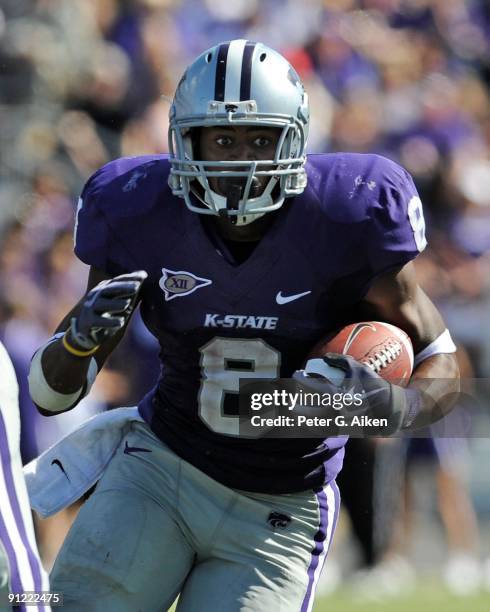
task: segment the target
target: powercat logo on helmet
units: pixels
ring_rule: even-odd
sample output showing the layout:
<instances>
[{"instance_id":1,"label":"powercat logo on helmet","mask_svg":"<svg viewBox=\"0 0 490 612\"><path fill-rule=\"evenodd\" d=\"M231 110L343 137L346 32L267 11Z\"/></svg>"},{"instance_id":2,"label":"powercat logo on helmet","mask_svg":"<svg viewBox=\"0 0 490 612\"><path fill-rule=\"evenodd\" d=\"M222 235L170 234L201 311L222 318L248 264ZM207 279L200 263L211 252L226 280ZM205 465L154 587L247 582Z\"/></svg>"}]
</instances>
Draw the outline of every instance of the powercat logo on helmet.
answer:
<instances>
[{"instance_id":1,"label":"powercat logo on helmet","mask_svg":"<svg viewBox=\"0 0 490 612\"><path fill-rule=\"evenodd\" d=\"M168 301L178 297L183 297L188 295L199 289L209 285L213 282L209 279L202 278L186 271L173 271L162 267L162 277L160 278L159 285L165 295L165 300Z\"/></svg>"}]
</instances>

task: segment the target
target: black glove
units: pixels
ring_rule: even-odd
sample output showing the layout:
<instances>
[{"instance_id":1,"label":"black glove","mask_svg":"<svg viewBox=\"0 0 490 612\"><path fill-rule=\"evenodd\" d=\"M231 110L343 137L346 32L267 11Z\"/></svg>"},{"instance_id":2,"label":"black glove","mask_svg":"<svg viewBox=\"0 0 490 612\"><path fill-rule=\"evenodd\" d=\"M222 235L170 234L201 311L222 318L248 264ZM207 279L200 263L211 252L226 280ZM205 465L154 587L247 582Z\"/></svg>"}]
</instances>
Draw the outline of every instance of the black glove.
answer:
<instances>
[{"instance_id":1,"label":"black glove","mask_svg":"<svg viewBox=\"0 0 490 612\"><path fill-rule=\"evenodd\" d=\"M94 349L119 331L126 324L134 309L137 297L143 282L147 277L147 273L141 270L125 274L101 282L88 292L86 296L79 314L71 319L69 344L74 348L89 351Z\"/></svg>"},{"instance_id":2,"label":"black glove","mask_svg":"<svg viewBox=\"0 0 490 612\"><path fill-rule=\"evenodd\" d=\"M337 382L332 382L328 377L328 368L325 369L327 376L322 375L318 367L318 373L310 373L306 370L301 370L294 373L293 378L309 391L333 395L341 393L351 397L358 393L362 399L361 406L353 403L346 404L339 412L349 421L352 416L363 417L370 419L386 419L387 424L380 426L366 424L355 429L353 427L351 433L364 431L367 435L376 436L389 436L410 425L420 410L422 403L422 397L416 389L405 389L383 379L370 368L347 355L328 353L322 358L327 366L341 370L343 374L340 378L342 382L338 382L340 376L336 375ZM348 427L343 433L349 433Z\"/></svg>"},{"instance_id":3,"label":"black glove","mask_svg":"<svg viewBox=\"0 0 490 612\"><path fill-rule=\"evenodd\" d=\"M356 414L375 419L386 419L388 425L380 427L379 432L370 431L372 435L389 436L410 425L420 411L422 404L422 395L415 389L407 389L389 382L378 375L369 367L349 356L332 353L327 353L322 359L330 366L343 370L345 377L341 387L343 393L362 393L362 405L356 409ZM346 413L350 412L348 407Z\"/></svg>"}]
</instances>

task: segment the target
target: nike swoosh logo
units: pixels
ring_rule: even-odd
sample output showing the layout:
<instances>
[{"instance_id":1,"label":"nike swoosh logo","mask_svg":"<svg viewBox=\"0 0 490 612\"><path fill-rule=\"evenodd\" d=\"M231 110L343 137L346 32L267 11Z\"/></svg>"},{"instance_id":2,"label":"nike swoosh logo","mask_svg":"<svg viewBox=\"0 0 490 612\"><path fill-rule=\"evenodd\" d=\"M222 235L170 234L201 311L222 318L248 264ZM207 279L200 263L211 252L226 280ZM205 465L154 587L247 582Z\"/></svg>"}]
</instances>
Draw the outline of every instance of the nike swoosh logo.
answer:
<instances>
[{"instance_id":1,"label":"nike swoosh logo","mask_svg":"<svg viewBox=\"0 0 490 612\"><path fill-rule=\"evenodd\" d=\"M57 465L61 470L68 480L69 482L70 480L70 479L65 470L62 464L59 459L54 459L53 461L52 459L51 465Z\"/></svg>"},{"instance_id":2,"label":"nike swoosh logo","mask_svg":"<svg viewBox=\"0 0 490 612\"><path fill-rule=\"evenodd\" d=\"M153 452L149 449L142 448L138 447L135 447L129 446L127 440L125 443L124 454L126 454L131 455L132 453L141 452Z\"/></svg>"},{"instance_id":3,"label":"nike swoosh logo","mask_svg":"<svg viewBox=\"0 0 490 612\"><path fill-rule=\"evenodd\" d=\"M353 342L357 336L363 329L368 328L373 329L371 330L376 331L376 327L370 323L358 323L355 327L351 332L346 342L343 350L343 354L348 354L349 349Z\"/></svg>"},{"instance_id":4,"label":"nike swoosh logo","mask_svg":"<svg viewBox=\"0 0 490 612\"><path fill-rule=\"evenodd\" d=\"M305 296L311 293L311 290L288 296L283 296L281 291L277 293L276 298L276 300L277 304L281 305L286 304L293 301Z\"/></svg>"}]
</instances>

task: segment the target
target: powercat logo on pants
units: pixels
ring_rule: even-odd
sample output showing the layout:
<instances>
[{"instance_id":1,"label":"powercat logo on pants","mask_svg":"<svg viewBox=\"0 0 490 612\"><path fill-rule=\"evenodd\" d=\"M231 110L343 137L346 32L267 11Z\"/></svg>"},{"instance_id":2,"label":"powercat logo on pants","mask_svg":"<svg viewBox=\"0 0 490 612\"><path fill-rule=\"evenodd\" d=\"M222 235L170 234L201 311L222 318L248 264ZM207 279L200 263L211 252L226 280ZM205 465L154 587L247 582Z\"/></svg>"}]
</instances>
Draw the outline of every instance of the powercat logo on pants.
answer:
<instances>
[{"instance_id":1,"label":"powercat logo on pants","mask_svg":"<svg viewBox=\"0 0 490 612\"><path fill-rule=\"evenodd\" d=\"M165 300L168 301L178 297L183 297L188 295L199 289L207 286L211 284L212 280L199 277L187 271L173 271L162 267L162 276L159 282L159 284L165 295Z\"/></svg>"}]
</instances>

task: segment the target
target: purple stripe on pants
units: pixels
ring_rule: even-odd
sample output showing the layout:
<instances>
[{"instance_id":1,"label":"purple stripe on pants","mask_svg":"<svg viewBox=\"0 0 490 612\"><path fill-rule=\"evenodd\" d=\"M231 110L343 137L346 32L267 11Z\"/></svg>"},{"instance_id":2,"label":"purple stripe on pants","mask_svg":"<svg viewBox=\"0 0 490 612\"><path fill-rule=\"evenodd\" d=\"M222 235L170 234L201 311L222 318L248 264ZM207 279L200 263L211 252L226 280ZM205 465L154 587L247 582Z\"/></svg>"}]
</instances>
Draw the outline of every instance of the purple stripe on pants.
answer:
<instances>
[{"instance_id":1,"label":"purple stripe on pants","mask_svg":"<svg viewBox=\"0 0 490 612\"><path fill-rule=\"evenodd\" d=\"M0 541L7 556L9 568L9 584L11 591L17 593L22 591L22 585L17 565L14 549L0 511ZM16 608L24 612L26 611L25 604Z\"/></svg>"},{"instance_id":2,"label":"purple stripe on pants","mask_svg":"<svg viewBox=\"0 0 490 612\"><path fill-rule=\"evenodd\" d=\"M338 488L334 480L328 485L332 488L334 495L334 502L335 506L332 527L330 537L330 541L326 542L328 527L328 504L327 495L323 489L315 493L319 504L320 518L318 530L314 537L315 545L312 552L312 556L308 571L308 586L300 612L307 612L311 599L314 595L315 577L315 571L317 570L321 555L325 550L325 546L327 546L327 552L333 537L338 517L340 502L340 496Z\"/></svg>"},{"instance_id":3,"label":"purple stripe on pants","mask_svg":"<svg viewBox=\"0 0 490 612\"><path fill-rule=\"evenodd\" d=\"M0 408L0 456L4 473L5 483L16 524L23 544L27 552L31 571L34 582L34 588L37 592L42 590L42 580L40 562L39 558L33 551L27 536L24 520L16 493L9 450L8 441L4 419ZM9 558L11 573L16 573L18 584L15 585L16 592L20 592L23 590L21 580L9 535L3 520L2 522L2 531L1 535ZM39 612L45 612L45 606L39 606ZM10 545L11 553L6 547ZM4 537L8 538L9 545ZM12 583L12 588L14 588L14 583Z\"/></svg>"}]
</instances>

